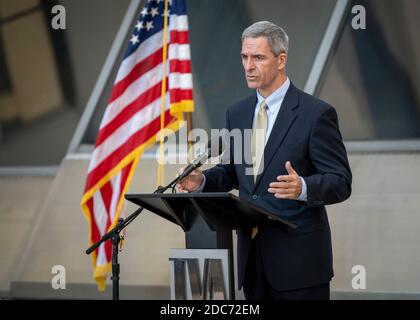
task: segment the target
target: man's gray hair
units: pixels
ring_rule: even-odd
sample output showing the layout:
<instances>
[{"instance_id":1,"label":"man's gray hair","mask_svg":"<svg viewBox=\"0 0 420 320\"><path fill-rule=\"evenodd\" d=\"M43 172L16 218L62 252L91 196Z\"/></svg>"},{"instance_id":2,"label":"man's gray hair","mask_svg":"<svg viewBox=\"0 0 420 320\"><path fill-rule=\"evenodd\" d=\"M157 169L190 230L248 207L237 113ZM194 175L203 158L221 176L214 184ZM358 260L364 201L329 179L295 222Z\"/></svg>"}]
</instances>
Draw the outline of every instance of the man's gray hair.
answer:
<instances>
[{"instance_id":1,"label":"man's gray hair","mask_svg":"<svg viewBox=\"0 0 420 320\"><path fill-rule=\"evenodd\" d=\"M268 21L260 21L253 24L244 30L242 36L242 41L246 38L250 38L265 37L267 38L272 51L275 56L277 56L281 53L288 53L289 45L289 38L285 30L273 23Z\"/></svg>"}]
</instances>

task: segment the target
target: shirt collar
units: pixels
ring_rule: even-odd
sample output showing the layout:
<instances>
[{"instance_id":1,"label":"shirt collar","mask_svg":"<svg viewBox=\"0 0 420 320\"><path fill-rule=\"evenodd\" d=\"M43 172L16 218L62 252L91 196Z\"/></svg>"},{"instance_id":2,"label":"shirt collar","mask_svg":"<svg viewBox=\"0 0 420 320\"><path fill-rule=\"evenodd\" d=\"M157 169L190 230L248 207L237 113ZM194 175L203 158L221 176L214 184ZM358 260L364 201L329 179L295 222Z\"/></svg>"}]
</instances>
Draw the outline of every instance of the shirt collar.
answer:
<instances>
[{"instance_id":1,"label":"shirt collar","mask_svg":"<svg viewBox=\"0 0 420 320\"><path fill-rule=\"evenodd\" d=\"M286 81L277 89L271 94L267 97L265 98L261 96L257 89L257 93L258 105L260 105L263 100L265 100L269 112L272 113L276 112L279 109L290 86L290 81L288 77L287 77Z\"/></svg>"}]
</instances>

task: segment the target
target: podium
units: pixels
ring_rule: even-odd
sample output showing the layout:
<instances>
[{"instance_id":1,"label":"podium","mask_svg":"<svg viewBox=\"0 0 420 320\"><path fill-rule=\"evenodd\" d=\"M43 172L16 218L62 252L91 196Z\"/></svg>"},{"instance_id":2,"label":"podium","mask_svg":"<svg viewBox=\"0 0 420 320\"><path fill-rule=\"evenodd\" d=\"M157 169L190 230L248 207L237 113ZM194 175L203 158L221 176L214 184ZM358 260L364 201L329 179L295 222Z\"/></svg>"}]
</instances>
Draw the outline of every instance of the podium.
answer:
<instances>
[{"instance_id":1,"label":"podium","mask_svg":"<svg viewBox=\"0 0 420 320\"><path fill-rule=\"evenodd\" d=\"M172 264L171 277L171 299L213 299L222 297L226 299L234 299L235 288L234 283L233 252L233 242L232 231L238 229L250 229L255 226L269 220L273 223L278 223L296 229L295 225L251 203L245 201L230 193L187 193L169 194L154 193L150 194L125 194L126 199L140 206L181 227L185 234L186 250L174 250L170 258Z\"/></svg>"}]
</instances>

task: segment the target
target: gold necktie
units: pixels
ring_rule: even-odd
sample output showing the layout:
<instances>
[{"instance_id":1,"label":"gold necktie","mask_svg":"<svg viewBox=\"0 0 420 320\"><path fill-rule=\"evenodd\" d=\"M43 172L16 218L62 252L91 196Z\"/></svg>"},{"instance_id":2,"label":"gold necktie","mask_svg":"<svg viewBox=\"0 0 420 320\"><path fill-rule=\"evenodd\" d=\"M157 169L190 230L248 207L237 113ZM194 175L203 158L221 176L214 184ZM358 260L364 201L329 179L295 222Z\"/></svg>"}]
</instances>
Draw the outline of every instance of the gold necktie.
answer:
<instances>
[{"instance_id":1,"label":"gold necktie","mask_svg":"<svg viewBox=\"0 0 420 320\"><path fill-rule=\"evenodd\" d=\"M260 168L261 162L263 159L264 150L265 146L266 135L268 124L267 105L264 99L260 105L254 125L253 129L252 144L251 148L252 148L253 171L254 173L254 182L255 184L259 172L261 174L263 168ZM254 238L258 231L258 227L252 228L252 233L251 237Z\"/></svg>"}]
</instances>

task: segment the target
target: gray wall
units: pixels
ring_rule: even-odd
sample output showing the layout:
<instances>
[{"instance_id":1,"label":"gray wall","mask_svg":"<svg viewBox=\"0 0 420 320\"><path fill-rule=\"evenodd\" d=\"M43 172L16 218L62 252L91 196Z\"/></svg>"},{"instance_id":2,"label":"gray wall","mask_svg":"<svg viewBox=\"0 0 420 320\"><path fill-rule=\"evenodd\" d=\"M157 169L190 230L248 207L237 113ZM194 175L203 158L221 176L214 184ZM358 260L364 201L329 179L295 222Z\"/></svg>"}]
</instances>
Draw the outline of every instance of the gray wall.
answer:
<instances>
[{"instance_id":1,"label":"gray wall","mask_svg":"<svg viewBox=\"0 0 420 320\"><path fill-rule=\"evenodd\" d=\"M333 297L344 298L420 298L420 256L418 246L420 239L419 226L420 188L416 178L420 175L420 154L350 154L349 158L354 177L352 197L344 203L327 207L333 238L335 276L332 282ZM0 258L2 265L0 272L1 288L4 294L24 298L36 297L63 298L110 298L110 290L104 295L99 294L91 277L91 260L84 253L88 243L88 225L81 212L79 206L88 161L67 159L62 164L58 174L52 183L47 181L6 179L0 179L0 201L2 211L7 210L9 215L0 214L0 234L8 251L1 251ZM184 234L180 228L150 213L144 213L128 228L125 249L120 255L122 268L121 274L122 296L141 299L154 298L159 299L168 298L169 270L168 256L170 248L182 248L184 244ZM131 192L148 192L155 186L156 161L143 159L140 164L131 187ZM68 290L52 290L50 282L52 278L51 267L56 264L65 266ZM353 276L352 267L359 264L366 268L366 290L353 290L351 283ZM51 187L41 206L37 196L42 197L45 193L35 192L36 186ZM23 191L30 192L31 197L17 206L16 201ZM166 170L167 179L175 173L177 166L170 165ZM132 212L135 208L129 204L126 212Z\"/></svg>"}]
</instances>

